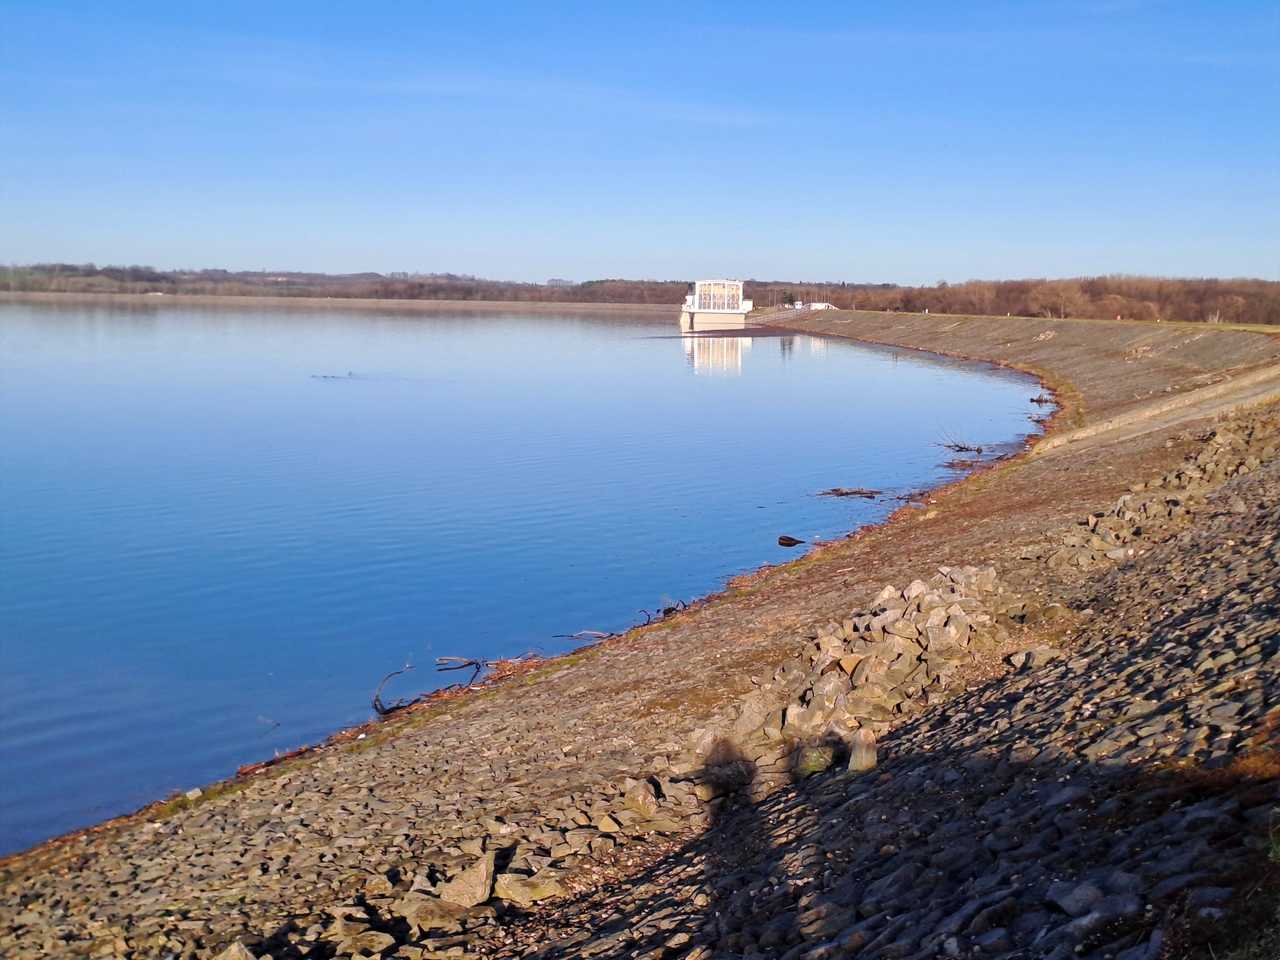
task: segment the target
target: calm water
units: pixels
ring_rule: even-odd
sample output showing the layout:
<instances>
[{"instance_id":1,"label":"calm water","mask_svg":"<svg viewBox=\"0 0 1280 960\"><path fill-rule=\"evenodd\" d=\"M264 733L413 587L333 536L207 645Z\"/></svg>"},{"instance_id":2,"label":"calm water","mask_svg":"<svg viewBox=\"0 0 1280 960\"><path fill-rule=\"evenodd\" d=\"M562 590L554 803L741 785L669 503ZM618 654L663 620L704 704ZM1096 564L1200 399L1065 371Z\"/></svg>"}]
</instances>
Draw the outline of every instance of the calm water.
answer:
<instances>
[{"instance_id":1,"label":"calm water","mask_svg":"<svg viewBox=\"0 0 1280 960\"><path fill-rule=\"evenodd\" d=\"M991 444L1026 434L1034 383L1006 373L804 337L681 341L674 319L504 315L401 315L285 310L0 306L0 850L11 850L211 779L370 717L369 697L379 677L411 659L418 667L387 694L412 694L459 678L432 672L434 656L552 653L572 645L554 635L627 627L643 609L707 593L737 572L795 555L776 546L777 536L829 537L886 515L895 504L817 497L824 487L858 485L901 493L945 478L936 442L946 434Z\"/></svg>"}]
</instances>

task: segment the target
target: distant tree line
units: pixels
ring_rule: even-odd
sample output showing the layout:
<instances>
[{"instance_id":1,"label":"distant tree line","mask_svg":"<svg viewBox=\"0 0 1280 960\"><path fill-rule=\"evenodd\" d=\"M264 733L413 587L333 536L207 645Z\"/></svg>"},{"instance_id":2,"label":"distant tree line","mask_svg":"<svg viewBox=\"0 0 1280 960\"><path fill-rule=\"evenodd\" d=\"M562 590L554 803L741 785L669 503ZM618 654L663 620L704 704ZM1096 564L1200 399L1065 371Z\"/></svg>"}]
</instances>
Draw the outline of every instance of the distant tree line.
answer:
<instances>
[{"instance_id":1,"label":"distant tree line","mask_svg":"<svg viewBox=\"0 0 1280 960\"><path fill-rule=\"evenodd\" d=\"M981 281L914 287L885 284L842 284L747 283L747 293L758 306L785 303L798 299L808 302L825 301L846 309L979 315L1106 318L1217 323L1280 324L1280 282L1251 279L1184 279L1117 275L1091 278Z\"/></svg>"},{"instance_id":2,"label":"distant tree line","mask_svg":"<svg viewBox=\"0 0 1280 960\"><path fill-rule=\"evenodd\" d=\"M1021 316L1119 318L1151 321L1280 324L1280 282L1251 279L1183 279L1116 275L1090 278L981 281L923 286L830 282L747 281L746 295L762 308L795 301L828 302L842 308L888 311ZM38 264L0 268L0 290L39 292L138 293L400 299L436 299L657 304L679 304L690 287L686 281L607 279L575 283L559 280L545 284L506 282L454 274L363 273L349 274L223 270L165 271L145 266L97 266L93 264Z\"/></svg>"},{"instance_id":3,"label":"distant tree line","mask_svg":"<svg viewBox=\"0 0 1280 960\"><path fill-rule=\"evenodd\" d=\"M327 274L285 271L231 271L215 269L192 271L162 271L146 266L104 266L58 263L0 267L0 290L31 292L140 293L432 300L436 299L577 302L679 304L689 288L685 281L596 280L579 283L536 284L488 280L466 275L388 273Z\"/></svg>"}]
</instances>

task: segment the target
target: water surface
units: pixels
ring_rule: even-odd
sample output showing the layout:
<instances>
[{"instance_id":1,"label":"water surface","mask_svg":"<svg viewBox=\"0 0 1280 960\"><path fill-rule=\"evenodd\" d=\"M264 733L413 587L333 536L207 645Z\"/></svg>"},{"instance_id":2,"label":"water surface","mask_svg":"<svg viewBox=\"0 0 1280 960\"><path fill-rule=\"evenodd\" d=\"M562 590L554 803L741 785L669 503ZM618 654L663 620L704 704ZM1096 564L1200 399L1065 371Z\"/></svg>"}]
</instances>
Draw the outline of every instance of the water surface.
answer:
<instances>
[{"instance_id":1,"label":"water surface","mask_svg":"<svg viewBox=\"0 0 1280 960\"><path fill-rule=\"evenodd\" d=\"M865 486L900 493L945 479L938 439L950 435L992 445L1027 433L1033 382L1002 371L802 336L681 340L673 317L440 314L407 315L335 310L0 305L0 851L9 851L207 781L367 718L376 680L409 660L418 666L387 693L409 695L456 679L431 671L435 656L553 653L572 645L555 634L624 628L652 608L714 591L732 574L795 555L775 545L779 533L809 539L833 536L884 516L898 504L817 497L828 486Z\"/></svg>"}]
</instances>

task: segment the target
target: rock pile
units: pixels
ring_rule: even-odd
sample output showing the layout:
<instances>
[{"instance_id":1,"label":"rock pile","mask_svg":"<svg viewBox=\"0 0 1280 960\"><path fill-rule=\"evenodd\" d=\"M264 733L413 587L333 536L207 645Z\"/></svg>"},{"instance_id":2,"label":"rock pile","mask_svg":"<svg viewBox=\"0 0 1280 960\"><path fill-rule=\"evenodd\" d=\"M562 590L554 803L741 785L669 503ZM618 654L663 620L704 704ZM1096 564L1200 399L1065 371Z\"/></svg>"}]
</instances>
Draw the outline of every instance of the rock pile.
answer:
<instances>
[{"instance_id":1,"label":"rock pile","mask_svg":"<svg viewBox=\"0 0 1280 960\"><path fill-rule=\"evenodd\" d=\"M859 731L867 731L860 742L864 752L852 758L855 765L865 766L867 737L881 737L894 723L941 699L953 683L958 667L1003 638L1006 627L996 622L995 611L1025 616L1025 606L1012 602L998 603L1004 591L993 567L942 567L929 581L915 580L904 589L886 586L869 609L854 611L840 622L832 621L802 639L802 651L744 698L728 735L755 768L757 792L765 792L799 772L805 776L822 771L848 754Z\"/></svg>"},{"instance_id":2,"label":"rock pile","mask_svg":"<svg viewBox=\"0 0 1280 960\"><path fill-rule=\"evenodd\" d=\"M1029 548L1021 557L1046 561L1052 569L1085 569L1111 561L1122 561L1135 556L1135 543L1179 529L1202 502L1205 493L1234 477L1250 473L1276 454L1280 441L1280 418L1273 413L1256 413L1208 432L1198 449L1173 470L1152 481L1135 485L1109 509L1080 519L1079 528L1060 538L1056 544Z\"/></svg>"}]
</instances>

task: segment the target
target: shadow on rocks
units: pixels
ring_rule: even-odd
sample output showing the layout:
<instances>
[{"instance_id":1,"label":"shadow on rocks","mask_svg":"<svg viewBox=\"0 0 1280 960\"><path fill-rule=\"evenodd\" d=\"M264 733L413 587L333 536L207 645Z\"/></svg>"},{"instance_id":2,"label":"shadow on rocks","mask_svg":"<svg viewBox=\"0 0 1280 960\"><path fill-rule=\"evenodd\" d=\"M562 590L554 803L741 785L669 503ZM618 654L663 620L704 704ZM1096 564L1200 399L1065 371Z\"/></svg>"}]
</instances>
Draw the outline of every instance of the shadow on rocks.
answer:
<instances>
[{"instance_id":1,"label":"shadow on rocks","mask_svg":"<svg viewBox=\"0 0 1280 960\"><path fill-rule=\"evenodd\" d=\"M787 944L794 936L792 916L784 911L752 940L747 933L756 901L762 897L790 899L777 850L767 830L759 803L762 799L755 762L744 756L734 742L723 738L712 745L701 780L717 794L710 802L710 816L707 832L702 838L703 873L705 909L699 931L704 942L695 948L697 957L734 957L755 946L768 950Z\"/></svg>"},{"instance_id":2,"label":"shadow on rocks","mask_svg":"<svg viewBox=\"0 0 1280 960\"><path fill-rule=\"evenodd\" d=\"M1124 768L1048 757L1025 760L986 745L921 752L888 750L879 769L855 775L839 767L786 783L762 797L757 767L726 740L715 744L700 780L715 792L705 832L669 847L634 875L525 919L529 927L498 952L500 956L777 960L827 960L837 957L981 960L1164 960L1208 954L1202 944L1249 933L1280 901L1280 864L1268 864L1266 843L1280 804L1280 756L1263 750L1229 768Z\"/></svg>"},{"instance_id":3,"label":"shadow on rocks","mask_svg":"<svg viewBox=\"0 0 1280 960\"><path fill-rule=\"evenodd\" d=\"M791 784L774 790L758 776L757 765L727 738L712 744L702 770L693 777L709 792L707 828L695 838L674 842L668 852L622 882L558 905L542 917L530 917L538 932L524 941L541 940L533 949L507 948L498 955L545 958L596 957L677 957L693 960L795 956L810 933L801 925L796 905L817 902L810 889L825 859L821 848L803 843L804 833L815 829L819 809L811 802L810 791L844 785L844 778L816 777L804 768L804 747L793 752ZM840 759L839 747L834 741L810 745Z\"/></svg>"}]
</instances>

